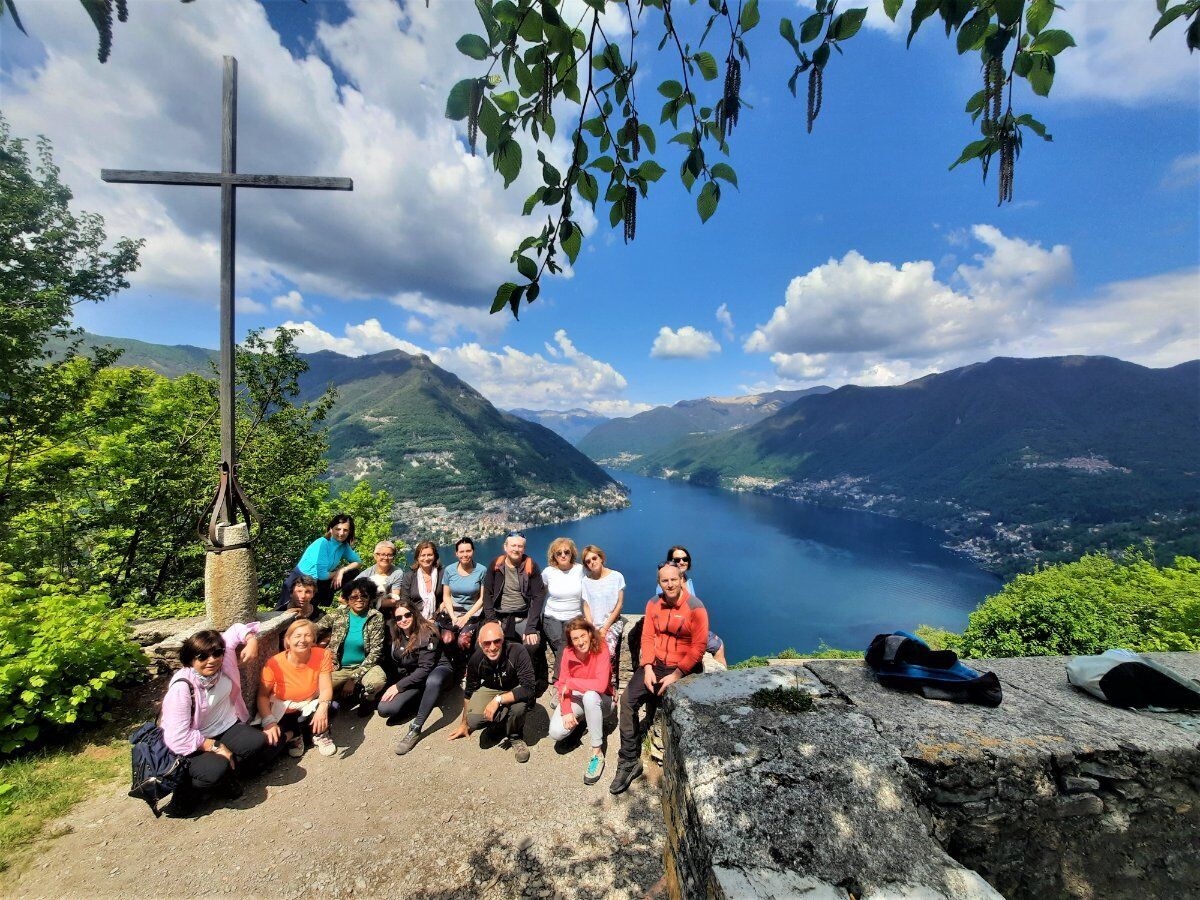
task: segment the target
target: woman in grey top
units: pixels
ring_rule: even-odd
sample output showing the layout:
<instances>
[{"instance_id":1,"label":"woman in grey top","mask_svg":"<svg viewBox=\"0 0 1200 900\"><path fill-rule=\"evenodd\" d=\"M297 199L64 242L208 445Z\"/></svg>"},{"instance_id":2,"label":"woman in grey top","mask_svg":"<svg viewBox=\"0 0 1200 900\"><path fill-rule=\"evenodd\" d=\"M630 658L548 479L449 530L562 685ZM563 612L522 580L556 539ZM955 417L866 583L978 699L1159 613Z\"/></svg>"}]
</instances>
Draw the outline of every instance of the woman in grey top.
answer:
<instances>
[{"instance_id":1,"label":"woman in grey top","mask_svg":"<svg viewBox=\"0 0 1200 900\"><path fill-rule=\"evenodd\" d=\"M378 590L375 608L383 612L385 619L390 619L400 594L405 572L395 565L397 553L396 545L391 540L384 540L376 543L373 554L374 565L362 572L359 577L368 578L375 583Z\"/></svg>"}]
</instances>

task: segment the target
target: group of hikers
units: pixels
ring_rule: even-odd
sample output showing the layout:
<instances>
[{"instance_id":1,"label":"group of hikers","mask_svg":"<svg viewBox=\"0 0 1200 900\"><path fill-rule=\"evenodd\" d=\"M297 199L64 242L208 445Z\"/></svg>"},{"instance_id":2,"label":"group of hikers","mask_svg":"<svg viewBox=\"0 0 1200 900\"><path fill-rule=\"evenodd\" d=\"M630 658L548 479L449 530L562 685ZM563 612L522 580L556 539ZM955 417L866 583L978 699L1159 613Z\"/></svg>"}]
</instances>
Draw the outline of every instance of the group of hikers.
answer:
<instances>
[{"instance_id":1,"label":"group of hikers","mask_svg":"<svg viewBox=\"0 0 1200 900\"><path fill-rule=\"evenodd\" d=\"M410 569L395 566L397 548L390 540L376 543L369 568L354 550L355 524L350 514L331 518L324 535L310 544L283 583L277 608L296 613L283 635L282 649L263 666L253 714L243 701L239 664L258 658L257 622L198 632L186 639L163 702L160 722L168 749L186 759L189 774L165 810L168 815L187 815L204 794L235 799L243 791L237 776L261 767L282 752L300 758L309 742L324 756L338 753L329 724L334 711L357 704L362 715L374 710L391 723L413 716L393 750L403 756L419 742L427 719L447 691L460 684L465 700L460 720L447 737L452 741L483 729L485 741L511 748L518 763L531 755L523 737L526 713L550 689L550 738L562 742L584 728L591 749L583 782L594 785L604 772L604 723L616 706L617 652L623 628L624 576L608 567L604 550L560 537L551 542L545 569L526 553L526 537L517 530L506 534L502 554L486 565L476 561L473 539L464 536L455 545L456 564L443 567L433 541L416 544ZM658 589L627 641L633 670L619 702L620 751L610 793L622 794L641 773L641 735L669 685L698 669L707 651L724 664L722 641L710 632L707 610L694 593L688 549L674 545L658 567Z\"/></svg>"}]
</instances>

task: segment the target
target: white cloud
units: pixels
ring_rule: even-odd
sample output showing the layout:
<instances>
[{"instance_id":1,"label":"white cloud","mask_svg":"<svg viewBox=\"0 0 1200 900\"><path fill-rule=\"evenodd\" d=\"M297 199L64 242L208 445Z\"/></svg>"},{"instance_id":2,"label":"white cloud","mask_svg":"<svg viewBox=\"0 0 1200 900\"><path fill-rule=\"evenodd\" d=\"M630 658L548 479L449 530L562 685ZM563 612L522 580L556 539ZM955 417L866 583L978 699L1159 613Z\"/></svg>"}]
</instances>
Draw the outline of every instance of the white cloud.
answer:
<instances>
[{"instance_id":1,"label":"white cloud","mask_svg":"<svg viewBox=\"0 0 1200 900\"><path fill-rule=\"evenodd\" d=\"M1166 189L1185 189L1200 184L1200 154L1191 154L1177 157L1171 163L1161 182L1162 187Z\"/></svg>"},{"instance_id":2,"label":"white cloud","mask_svg":"<svg viewBox=\"0 0 1200 900\"><path fill-rule=\"evenodd\" d=\"M1200 86L1200 69L1185 47L1181 18L1150 41L1148 37L1158 18L1154 3L1137 0L1077 0L1056 11L1051 26L1071 32L1078 46L1068 49L1056 58L1056 77L1051 97L1057 99L1102 99L1128 104L1169 99L1194 101Z\"/></svg>"},{"instance_id":3,"label":"white cloud","mask_svg":"<svg viewBox=\"0 0 1200 900\"><path fill-rule=\"evenodd\" d=\"M1107 286L1090 299L1068 305L1053 302L1055 291L1074 277L1070 249L1060 244L1050 248L1005 235L992 226L976 225L969 233L984 249L956 268L948 283L938 279L932 261L872 262L853 250L792 280L783 303L744 343L745 351L767 353L782 386L795 387L826 383L891 384L998 355L1024 356L1106 354L1153 366L1172 365L1200 355L1200 275L1193 270Z\"/></svg>"},{"instance_id":4,"label":"white cloud","mask_svg":"<svg viewBox=\"0 0 1200 900\"><path fill-rule=\"evenodd\" d=\"M377 319L371 318L357 325L347 324L341 337L324 330L310 321L287 321L281 326L297 330L296 345L303 353L329 350L350 356L358 356L396 349L412 354L425 354L436 364L457 375L500 408L519 406L542 409L563 409L582 407L608 415L630 415L650 407L619 397L628 387L626 379L610 364L591 357L577 348L562 328L555 333L552 358L537 353L529 354L506 345L499 351L489 350L474 342L428 350L387 332Z\"/></svg>"},{"instance_id":5,"label":"white cloud","mask_svg":"<svg viewBox=\"0 0 1200 900\"><path fill-rule=\"evenodd\" d=\"M177 3L138 4L129 23L119 28L113 57L103 67L95 62L95 31L76 3L25 3L21 11L26 27L46 52L35 67L10 66L3 74L4 113L19 136L47 135L80 207L104 214L110 233L147 237L141 268L133 277L134 287L214 302L219 244L216 190L104 184L97 178L100 167L214 171L219 161L221 55L239 56L239 166L242 171L349 176L356 182L353 193L302 191L239 191L238 264L240 292L287 289L341 299L422 296L426 312L483 308L509 269L508 254L530 226L518 210L541 172L531 165L508 193L483 156L472 157L462 142L463 125L444 118L445 96L453 83L480 68L453 48L463 22L444 7L384 2L353 4L345 21L319 24L312 47L295 56L283 45L260 4L212 0L182 7ZM494 336L505 321L469 315L450 330L483 326ZM566 140L561 136L547 154L559 163L565 155Z\"/></svg>"},{"instance_id":6,"label":"white cloud","mask_svg":"<svg viewBox=\"0 0 1200 900\"><path fill-rule=\"evenodd\" d=\"M734 335L734 322L727 303L722 303L717 309L715 313L716 318L723 328L725 337L729 340L732 340Z\"/></svg>"},{"instance_id":7,"label":"white cloud","mask_svg":"<svg viewBox=\"0 0 1200 900\"><path fill-rule=\"evenodd\" d=\"M251 314L262 314L268 312L268 307L264 304L259 302L248 296L240 296L236 298L236 310L238 313Z\"/></svg>"},{"instance_id":8,"label":"white cloud","mask_svg":"<svg viewBox=\"0 0 1200 900\"><path fill-rule=\"evenodd\" d=\"M661 327L653 343L650 354L653 358L668 359L702 359L720 351L720 345L710 332L700 331L688 324L676 330L666 326Z\"/></svg>"},{"instance_id":9,"label":"white cloud","mask_svg":"<svg viewBox=\"0 0 1200 900\"><path fill-rule=\"evenodd\" d=\"M271 304L272 308L285 311L295 316L311 317L320 313L321 309L315 306L311 308L307 306L301 293L295 290L291 290L285 294L279 295L272 299Z\"/></svg>"}]
</instances>

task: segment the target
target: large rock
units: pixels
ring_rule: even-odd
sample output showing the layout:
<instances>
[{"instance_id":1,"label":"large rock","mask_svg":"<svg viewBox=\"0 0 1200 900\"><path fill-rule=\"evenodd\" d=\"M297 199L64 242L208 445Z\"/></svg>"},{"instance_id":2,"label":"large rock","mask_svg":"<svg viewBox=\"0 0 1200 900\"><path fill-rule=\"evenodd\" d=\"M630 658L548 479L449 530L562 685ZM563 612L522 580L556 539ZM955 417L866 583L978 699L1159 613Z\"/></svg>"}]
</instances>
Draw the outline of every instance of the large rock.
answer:
<instances>
[{"instance_id":1,"label":"large rock","mask_svg":"<svg viewBox=\"0 0 1200 900\"><path fill-rule=\"evenodd\" d=\"M881 688L860 662L824 660L688 679L668 694L664 797L668 886L675 898L824 897L1105 897L1182 896L1200 882L1200 736L1186 716L1117 710L1068 686L1061 658L988 661L977 665L998 672L1006 697L999 709L944 703ZM811 712L787 713L753 707L749 700L758 689L783 686L809 693L815 701ZM1200 654L1161 654L1157 659L1191 676L1200 675Z\"/></svg>"}]
</instances>

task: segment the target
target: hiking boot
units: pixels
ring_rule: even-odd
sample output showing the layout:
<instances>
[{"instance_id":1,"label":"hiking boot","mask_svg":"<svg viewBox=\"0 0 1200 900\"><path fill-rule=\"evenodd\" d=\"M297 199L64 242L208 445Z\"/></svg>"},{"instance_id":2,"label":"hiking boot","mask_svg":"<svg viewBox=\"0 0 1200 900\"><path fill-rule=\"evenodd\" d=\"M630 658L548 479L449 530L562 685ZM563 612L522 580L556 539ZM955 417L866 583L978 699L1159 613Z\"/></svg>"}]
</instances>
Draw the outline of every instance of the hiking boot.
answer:
<instances>
[{"instance_id":1,"label":"hiking boot","mask_svg":"<svg viewBox=\"0 0 1200 900\"><path fill-rule=\"evenodd\" d=\"M194 812L198 804L198 799L192 792L177 790L170 795L170 801L161 810L162 814L170 818L183 818L190 817Z\"/></svg>"},{"instance_id":2,"label":"hiking boot","mask_svg":"<svg viewBox=\"0 0 1200 900\"><path fill-rule=\"evenodd\" d=\"M313 734L313 743L322 756L334 756L337 752L337 746L327 733Z\"/></svg>"},{"instance_id":3,"label":"hiking boot","mask_svg":"<svg viewBox=\"0 0 1200 900\"><path fill-rule=\"evenodd\" d=\"M609 788L611 794L617 795L626 791L634 780L642 775L643 771L642 762L638 760L632 763L622 761L619 765L614 779Z\"/></svg>"},{"instance_id":4,"label":"hiking boot","mask_svg":"<svg viewBox=\"0 0 1200 900\"><path fill-rule=\"evenodd\" d=\"M303 756L305 751L305 743L302 735L293 738L287 741L287 751L289 756L295 758L299 758Z\"/></svg>"},{"instance_id":5,"label":"hiking boot","mask_svg":"<svg viewBox=\"0 0 1200 900\"><path fill-rule=\"evenodd\" d=\"M513 738L510 742L515 758L518 763L524 763L528 761L530 757L530 752L528 746L522 738Z\"/></svg>"},{"instance_id":6,"label":"hiking boot","mask_svg":"<svg viewBox=\"0 0 1200 900\"><path fill-rule=\"evenodd\" d=\"M586 785L595 785L600 779L605 767L604 756L592 756L589 761L585 770L583 780Z\"/></svg>"},{"instance_id":7,"label":"hiking boot","mask_svg":"<svg viewBox=\"0 0 1200 900\"><path fill-rule=\"evenodd\" d=\"M411 751L420 739L421 735L419 728L411 727L406 734L397 741L393 749L396 755L404 755Z\"/></svg>"}]
</instances>

